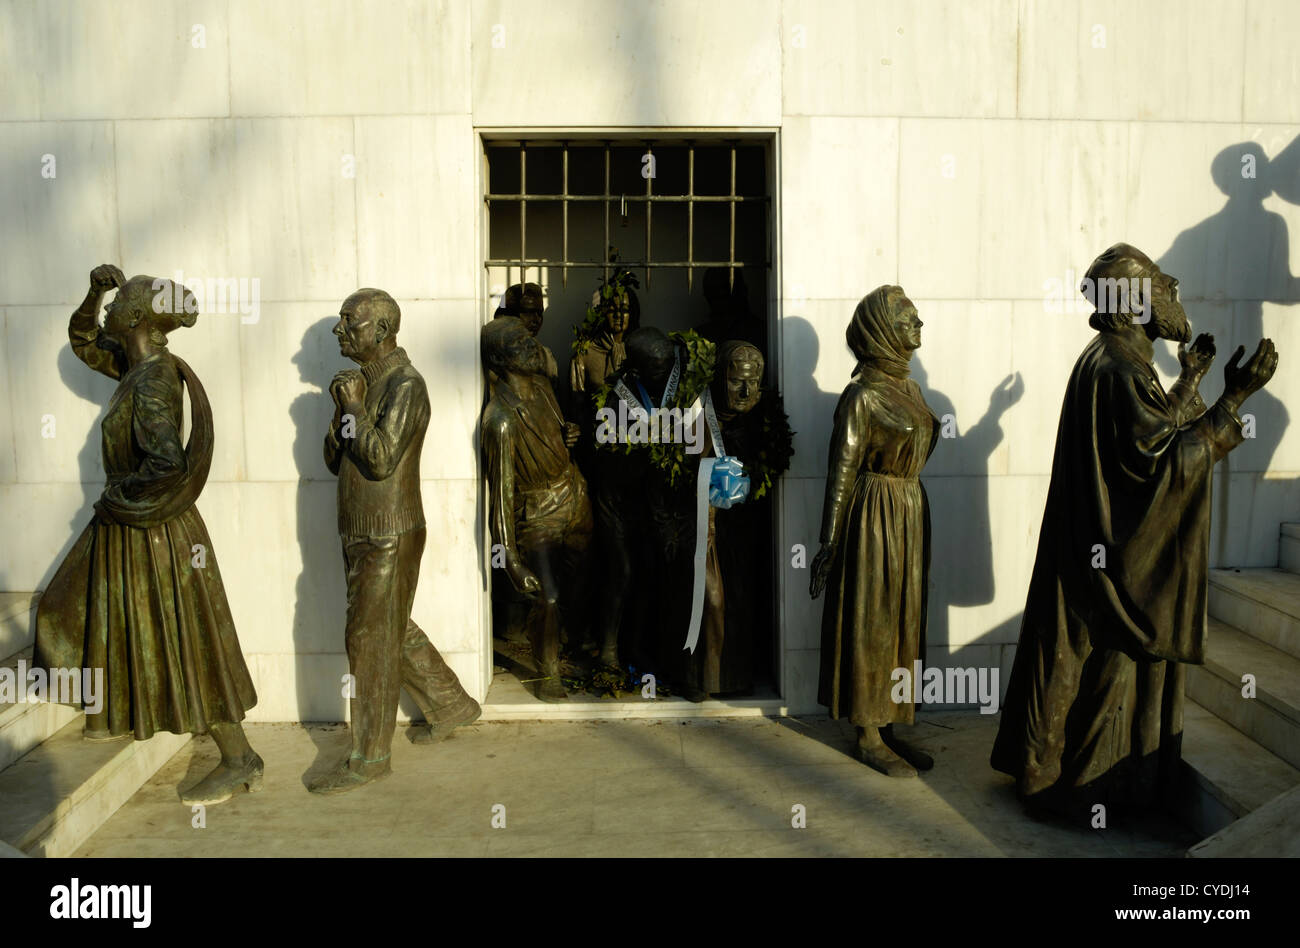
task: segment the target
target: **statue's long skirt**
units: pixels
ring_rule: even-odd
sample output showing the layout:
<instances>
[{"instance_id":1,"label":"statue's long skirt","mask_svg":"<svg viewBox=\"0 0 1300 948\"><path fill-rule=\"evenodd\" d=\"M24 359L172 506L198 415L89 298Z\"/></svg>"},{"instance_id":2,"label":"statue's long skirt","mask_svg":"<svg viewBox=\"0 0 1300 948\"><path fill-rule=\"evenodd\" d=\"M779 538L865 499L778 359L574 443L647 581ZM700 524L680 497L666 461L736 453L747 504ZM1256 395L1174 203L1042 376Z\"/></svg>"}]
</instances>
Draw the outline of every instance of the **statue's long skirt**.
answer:
<instances>
[{"instance_id":1,"label":"statue's long skirt","mask_svg":"<svg viewBox=\"0 0 1300 948\"><path fill-rule=\"evenodd\" d=\"M853 724L862 727L914 722L914 701L892 701L892 670L904 667L911 676L914 661L923 660L930 540L928 502L919 478L895 477L865 472L856 481L841 545L827 585L823 619L819 703L828 706L831 718L848 717Z\"/></svg>"},{"instance_id":2,"label":"statue's long skirt","mask_svg":"<svg viewBox=\"0 0 1300 948\"><path fill-rule=\"evenodd\" d=\"M214 723L236 723L256 704L255 690L242 654L209 535L197 508L192 506L177 518L149 528L91 523L79 537L38 603L35 664L44 667L103 669L103 705L98 714L87 713L86 730L146 739L158 731L203 734Z\"/></svg>"}]
</instances>

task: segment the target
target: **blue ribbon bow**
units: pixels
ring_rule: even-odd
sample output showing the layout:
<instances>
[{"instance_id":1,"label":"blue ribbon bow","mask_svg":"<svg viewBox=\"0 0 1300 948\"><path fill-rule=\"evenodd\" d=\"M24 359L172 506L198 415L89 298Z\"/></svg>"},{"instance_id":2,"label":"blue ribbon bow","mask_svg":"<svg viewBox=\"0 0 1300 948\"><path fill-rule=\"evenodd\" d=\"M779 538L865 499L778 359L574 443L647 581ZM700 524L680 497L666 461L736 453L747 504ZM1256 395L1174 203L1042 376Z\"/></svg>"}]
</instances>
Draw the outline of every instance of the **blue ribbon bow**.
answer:
<instances>
[{"instance_id":1,"label":"blue ribbon bow","mask_svg":"<svg viewBox=\"0 0 1300 948\"><path fill-rule=\"evenodd\" d=\"M746 500L749 492L750 481L744 470L743 463L735 456L722 456L715 461L709 485L709 502L711 506L722 509L727 509Z\"/></svg>"}]
</instances>

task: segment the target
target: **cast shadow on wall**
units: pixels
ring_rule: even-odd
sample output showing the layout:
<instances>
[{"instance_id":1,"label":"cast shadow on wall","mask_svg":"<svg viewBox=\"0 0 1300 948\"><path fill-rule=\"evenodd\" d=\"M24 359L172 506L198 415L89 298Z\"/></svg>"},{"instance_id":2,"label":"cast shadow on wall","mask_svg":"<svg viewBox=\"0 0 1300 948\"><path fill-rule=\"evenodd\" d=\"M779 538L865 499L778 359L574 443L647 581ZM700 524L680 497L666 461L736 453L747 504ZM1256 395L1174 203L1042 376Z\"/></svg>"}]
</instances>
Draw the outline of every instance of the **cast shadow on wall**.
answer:
<instances>
[{"instance_id":1,"label":"cast shadow on wall","mask_svg":"<svg viewBox=\"0 0 1300 948\"><path fill-rule=\"evenodd\" d=\"M1023 397L1026 388L1018 371L1007 376L991 391L983 417L967 429L962 424L962 416L945 393L932 387L920 356L913 356L911 377L916 381L933 413L943 421L949 415L957 436L940 438L930 463L943 451L942 470L954 473L927 478L925 470L921 476L930 500L932 548L929 590L927 644L949 648L951 630L950 607L968 608L992 603L995 592L994 555L989 492L989 460L1005 436L1000 423L1005 413ZM1016 642L1021 618L1019 612L969 644L999 647Z\"/></svg>"},{"instance_id":2,"label":"cast shadow on wall","mask_svg":"<svg viewBox=\"0 0 1300 948\"><path fill-rule=\"evenodd\" d=\"M293 457L299 475L296 498L296 530L303 570L296 581L293 629L295 681L299 721L344 721L346 713L342 676L348 669L343 653L346 604L344 569L337 527L336 482L324 464L323 442L334 408L327 389L337 370L343 367L332 330L338 318L329 316L310 325L293 360L300 379L313 389L296 397L288 408L295 430ZM307 731L317 746L317 757L308 774L335 762L338 741L326 730L311 727ZM322 711L328 701L329 711Z\"/></svg>"},{"instance_id":3,"label":"cast shadow on wall","mask_svg":"<svg viewBox=\"0 0 1300 948\"><path fill-rule=\"evenodd\" d=\"M1249 141L1232 145L1217 153L1210 166L1211 181L1228 198L1220 211L1182 231L1157 262L1161 270L1177 278L1194 334L1205 330L1216 335L1217 357L1200 388L1206 403L1213 404L1223 390L1223 366L1236 346L1245 345L1247 358L1264 334L1264 303L1292 306L1300 301L1300 278L1291 273L1288 229L1284 217L1265 208L1264 201L1275 194L1291 204L1300 204L1300 140L1298 136L1271 161L1260 143ZM1212 565L1243 565L1259 559L1242 543L1262 543L1260 553L1276 564L1277 522L1300 519L1300 497L1296 497L1296 479L1265 479L1257 476L1270 468L1289 422L1289 413L1275 390L1283 377L1280 373L1274 383L1252 396L1243 409L1255 418L1255 435L1219 463L1215 505L1217 531L1211 551ZM1229 514L1238 479L1254 479L1246 523L1234 523ZM1165 375L1176 376L1179 370L1174 344L1157 346L1156 363ZM1265 530L1272 523L1272 534L1243 538L1241 531ZM1239 542L1230 548L1230 536ZM1233 562L1244 553L1246 561Z\"/></svg>"},{"instance_id":4,"label":"cast shadow on wall","mask_svg":"<svg viewBox=\"0 0 1300 948\"><path fill-rule=\"evenodd\" d=\"M60 377L67 389L80 398L98 406L98 411L78 455L78 470L83 496L81 505L68 523L67 534L56 557L51 561L37 587L42 590L47 588L57 569L94 516L94 504L102 494L107 481L102 457L102 440L101 425L107 412L108 404L118 383L98 373L78 359L71 346L66 344L60 347L56 363Z\"/></svg>"}]
</instances>

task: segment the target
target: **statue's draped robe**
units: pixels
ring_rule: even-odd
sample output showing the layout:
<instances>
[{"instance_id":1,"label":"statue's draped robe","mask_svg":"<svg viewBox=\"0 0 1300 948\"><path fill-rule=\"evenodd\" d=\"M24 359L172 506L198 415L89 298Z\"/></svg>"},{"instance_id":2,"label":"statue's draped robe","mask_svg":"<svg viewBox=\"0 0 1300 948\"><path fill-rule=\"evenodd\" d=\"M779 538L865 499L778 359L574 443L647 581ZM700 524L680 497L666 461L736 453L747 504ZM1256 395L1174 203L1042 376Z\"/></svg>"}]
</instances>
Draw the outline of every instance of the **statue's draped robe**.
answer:
<instances>
[{"instance_id":1,"label":"statue's draped robe","mask_svg":"<svg viewBox=\"0 0 1300 948\"><path fill-rule=\"evenodd\" d=\"M93 369L120 381L102 422L103 457L108 483L99 505L117 522L91 522L77 539L40 600L37 611L34 665L41 668L104 669L104 706L98 714L87 714L86 728L91 734L148 738L158 731L205 733L212 723L238 723L256 702L255 690L243 658L209 534L193 502L204 484L212 451L210 410L202 388L186 364L164 350L127 369L124 359L98 347L95 315L75 313L68 330L75 354ZM182 377L190 391L195 430L188 453L182 446Z\"/></svg>"},{"instance_id":2,"label":"statue's draped robe","mask_svg":"<svg viewBox=\"0 0 1300 948\"><path fill-rule=\"evenodd\" d=\"M993 768L1016 777L1021 797L1072 812L1097 803L1148 806L1175 772L1180 753L1185 664L1204 661L1212 465L1242 440L1240 420L1222 404L1207 410L1194 392L1164 391L1150 363L1151 343L1145 339L1103 330L1086 346L1070 377L1061 414L1051 480L1021 632L992 759Z\"/></svg>"},{"instance_id":3,"label":"statue's draped robe","mask_svg":"<svg viewBox=\"0 0 1300 948\"><path fill-rule=\"evenodd\" d=\"M822 541L836 548L823 611L819 697L833 718L846 717L859 728L914 721L913 701L894 702L891 697L893 670L924 659L931 535L928 500L919 475L938 441L939 422L928 407L917 383L865 366L841 395L835 414L823 517Z\"/></svg>"}]
</instances>

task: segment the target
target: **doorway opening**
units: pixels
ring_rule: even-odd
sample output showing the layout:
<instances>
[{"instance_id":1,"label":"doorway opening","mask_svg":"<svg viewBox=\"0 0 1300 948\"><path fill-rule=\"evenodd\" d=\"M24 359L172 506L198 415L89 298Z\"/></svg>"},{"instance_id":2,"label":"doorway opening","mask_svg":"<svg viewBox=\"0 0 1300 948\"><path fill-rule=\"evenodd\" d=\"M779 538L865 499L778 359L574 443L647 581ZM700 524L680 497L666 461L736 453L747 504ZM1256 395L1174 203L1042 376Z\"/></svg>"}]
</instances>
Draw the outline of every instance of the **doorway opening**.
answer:
<instances>
[{"instance_id":1,"label":"doorway opening","mask_svg":"<svg viewBox=\"0 0 1300 948\"><path fill-rule=\"evenodd\" d=\"M634 275L639 324L671 333L689 330L752 342L765 356L764 384L773 390L779 375L771 322L775 312L775 136L771 133L546 133L484 133L481 177L484 206L484 321L500 313L510 286L539 284L545 309L538 338L554 357L556 399L569 421L584 409L583 392L573 392L569 375L576 327L585 320L594 294L620 268ZM632 705L652 714L690 713L770 713L780 706L781 655L777 600L774 491L748 509L746 603L736 602L745 628L728 623L726 636L747 636L747 686L695 706L675 699L680 695L652 664L623 660L615 673L570 640L562 670L573 716L592 716L593 704L609 708L612 715L627 716ZM530 692L538 673L527 639L527 602L515 592L503 569L493 569L492 642L495 668L488 701L498 709L507 704L535 717L541 704ZM597 600L602 573L600 523L597 519L590 570L592 598ZM654 597L641 596L627 609L635 623L656 610ZM573 453L588 476L587 455L580 446ZM592 639L567 625L568 637ZM673 589L669 595L690 597L691 589ZM651 633L678 638L676 628ZM657 674L651 689L646 674Z\"/></svg>"}]
</instances>

